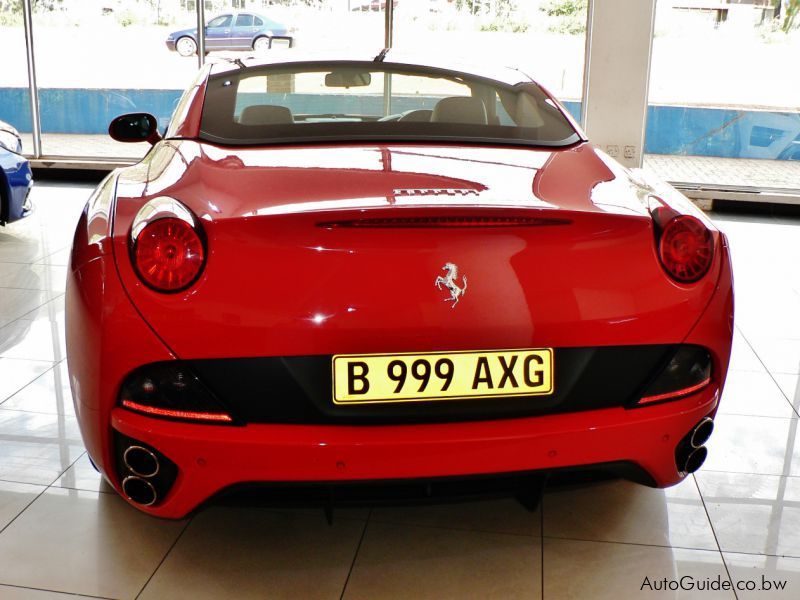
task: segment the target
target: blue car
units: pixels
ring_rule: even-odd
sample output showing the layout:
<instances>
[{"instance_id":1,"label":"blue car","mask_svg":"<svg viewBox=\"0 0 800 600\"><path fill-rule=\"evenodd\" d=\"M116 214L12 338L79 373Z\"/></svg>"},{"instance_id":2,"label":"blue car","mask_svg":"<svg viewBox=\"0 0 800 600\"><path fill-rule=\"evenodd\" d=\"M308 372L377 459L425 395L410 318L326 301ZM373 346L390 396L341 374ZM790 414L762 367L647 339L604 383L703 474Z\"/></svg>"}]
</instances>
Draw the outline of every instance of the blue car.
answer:
<instances>
[{"instance_id":1,"label":"blue car","mask_svg":"<svg viewBox=\"0 0 800 600\"><path fill-rule=\"evenodd\" d=\"M22 218L30 212L31 208L29 196L33 183L29 162L22 154L22 145L20 137L16 129L7 123L0 121L0 225L4 225Z\"/></svg>"},{"instance_id":2,"label":"blue car","mask_svg":"<svg viewBox=\"0 0 800 600\"><path fill-rule=\"evenodd\" d=\"M282 24L258 14L246 12L235 12L219 15L206 23L205 48L207 52L219 50L254 50L258 52L265 51L271 48L274 40L287 41L290 48L293 44L293 30ZM197 53L197 28L177 31L169 34L165 43L169 50L176 51L182 56L190 56Z\"/></svg>"}]
</instances>

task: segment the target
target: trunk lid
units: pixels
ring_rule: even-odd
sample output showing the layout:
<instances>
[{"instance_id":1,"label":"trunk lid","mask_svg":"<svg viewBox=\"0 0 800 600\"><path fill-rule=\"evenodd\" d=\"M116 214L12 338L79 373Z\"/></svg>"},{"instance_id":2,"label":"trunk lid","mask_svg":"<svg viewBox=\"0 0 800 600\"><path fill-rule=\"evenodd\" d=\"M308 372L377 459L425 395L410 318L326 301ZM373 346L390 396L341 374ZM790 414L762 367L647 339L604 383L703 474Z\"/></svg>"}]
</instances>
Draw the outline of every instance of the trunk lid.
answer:
<instances>
[{"instance_id":1,"label":"trunk lid","mask_svg":"<svg viewBox=\"0 0 800 600\"><path fill-rule=\"evenodd\" d=\"M235 150L188 142L152 153L146 169L120 176L114 236L120 275L139 311L180 358L207 358L474 349L673 343L683 340L713 292L716 271L694 286L677 286L666 277L656 255L651 218L641 200L642 190L610 169L587 143L564 150L409 145L284 148ZM127 248L131 220L145 200L167 194L186 204L201 219L208 239L208 260L201 279L186 292L173 295L156 293L142 285L131 267ZM177 180L170 173L185 170Z\"/></svg>"}]
</instances>

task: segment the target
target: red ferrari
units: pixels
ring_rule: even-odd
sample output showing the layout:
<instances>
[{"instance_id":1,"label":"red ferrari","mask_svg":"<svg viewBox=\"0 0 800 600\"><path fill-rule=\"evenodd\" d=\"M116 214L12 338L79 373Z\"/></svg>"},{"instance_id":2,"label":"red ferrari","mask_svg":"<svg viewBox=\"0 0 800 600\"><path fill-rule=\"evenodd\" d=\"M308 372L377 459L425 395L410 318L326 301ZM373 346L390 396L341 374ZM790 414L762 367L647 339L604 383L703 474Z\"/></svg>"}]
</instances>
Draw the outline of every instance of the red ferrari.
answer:
<instances>
[{"instance_id":1,"label":"red ferrari","mask_svg":"<svg viewBox=\"0 0 800 600\"><path fill-rule=\"evenodd\" d=\"M70 380L83 437L93 463L131 504L155 516L181 518L210 497L241 484L453 481L488 475L513 476L580 468L605 469L652 486L671 486L702 465L727 370L732 338L733 290L727 239L675 189L623 168L593 146L559 102L522 72L416 61L387 51L363 59L239 59L207 65L180 101L163 138L150 114L122 115L111 124L109 132L117 141L150 141L154 146L138 165L113 171L92 195L77 226L68 277L67 331Z\"/></svg>"}]
</instances>

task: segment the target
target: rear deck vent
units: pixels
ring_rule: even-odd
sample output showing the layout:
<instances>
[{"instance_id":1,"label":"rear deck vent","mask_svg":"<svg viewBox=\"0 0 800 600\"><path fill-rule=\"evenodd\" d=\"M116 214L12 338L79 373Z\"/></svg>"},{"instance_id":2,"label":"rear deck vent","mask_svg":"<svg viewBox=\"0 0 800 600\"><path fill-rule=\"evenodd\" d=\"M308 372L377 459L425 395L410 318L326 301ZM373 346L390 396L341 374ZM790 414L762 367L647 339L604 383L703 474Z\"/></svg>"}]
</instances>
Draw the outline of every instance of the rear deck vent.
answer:
<instances>
[{"instance_id":1,"label":"rear deck vent","mask_svg":"<svg viewBox=\"0 0 800 600\"><path fill-rule=\"evenodd\" d=\"M566 225L571 223L569 219L550 218L503 216L429 216L425 217L411 217L371 218L321 222L316 225L325 228L479 228L532 227L543 226Z\"/></svg>"}]
</instances>

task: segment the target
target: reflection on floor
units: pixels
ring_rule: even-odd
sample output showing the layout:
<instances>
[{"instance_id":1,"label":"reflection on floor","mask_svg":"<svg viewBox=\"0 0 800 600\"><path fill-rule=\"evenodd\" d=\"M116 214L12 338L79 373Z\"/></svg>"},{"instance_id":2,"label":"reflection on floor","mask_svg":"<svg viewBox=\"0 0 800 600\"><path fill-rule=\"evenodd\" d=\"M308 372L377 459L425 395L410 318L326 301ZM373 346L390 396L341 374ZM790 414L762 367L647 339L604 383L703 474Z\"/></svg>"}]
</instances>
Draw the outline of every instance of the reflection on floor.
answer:
<instances>
[{"instance_id":1,"label":"reflection on floor","mask_svg":"<svg viewBox=\"0 0 800 600\"><path fill-rule=\"evenodd\" d=\"M730 375L705 468L679 486L664 491L613 481L548 489L541 508L532 515L512 500L488 500L421 506L338 509L330 527L321 510L214 505L179 523L149 518L127 506L98 478L84 453L71 401L64 359L64 280L72 227L89 192L88 186L41 184L35 188L36 214L0 232L0 598L75 598L74 594L108 598L276 598L603 598L664 597L650 592L665 580L692 583L739 582L738 598L800 598L800 447L798 433L800 402L800 219L713 215L731 239L737 289L737 331ZM667 594L684 597L734 597L734 592L691 590ZM761 592L763 585L788 579L785 591Z\"/></svg>"}]
</instances>

